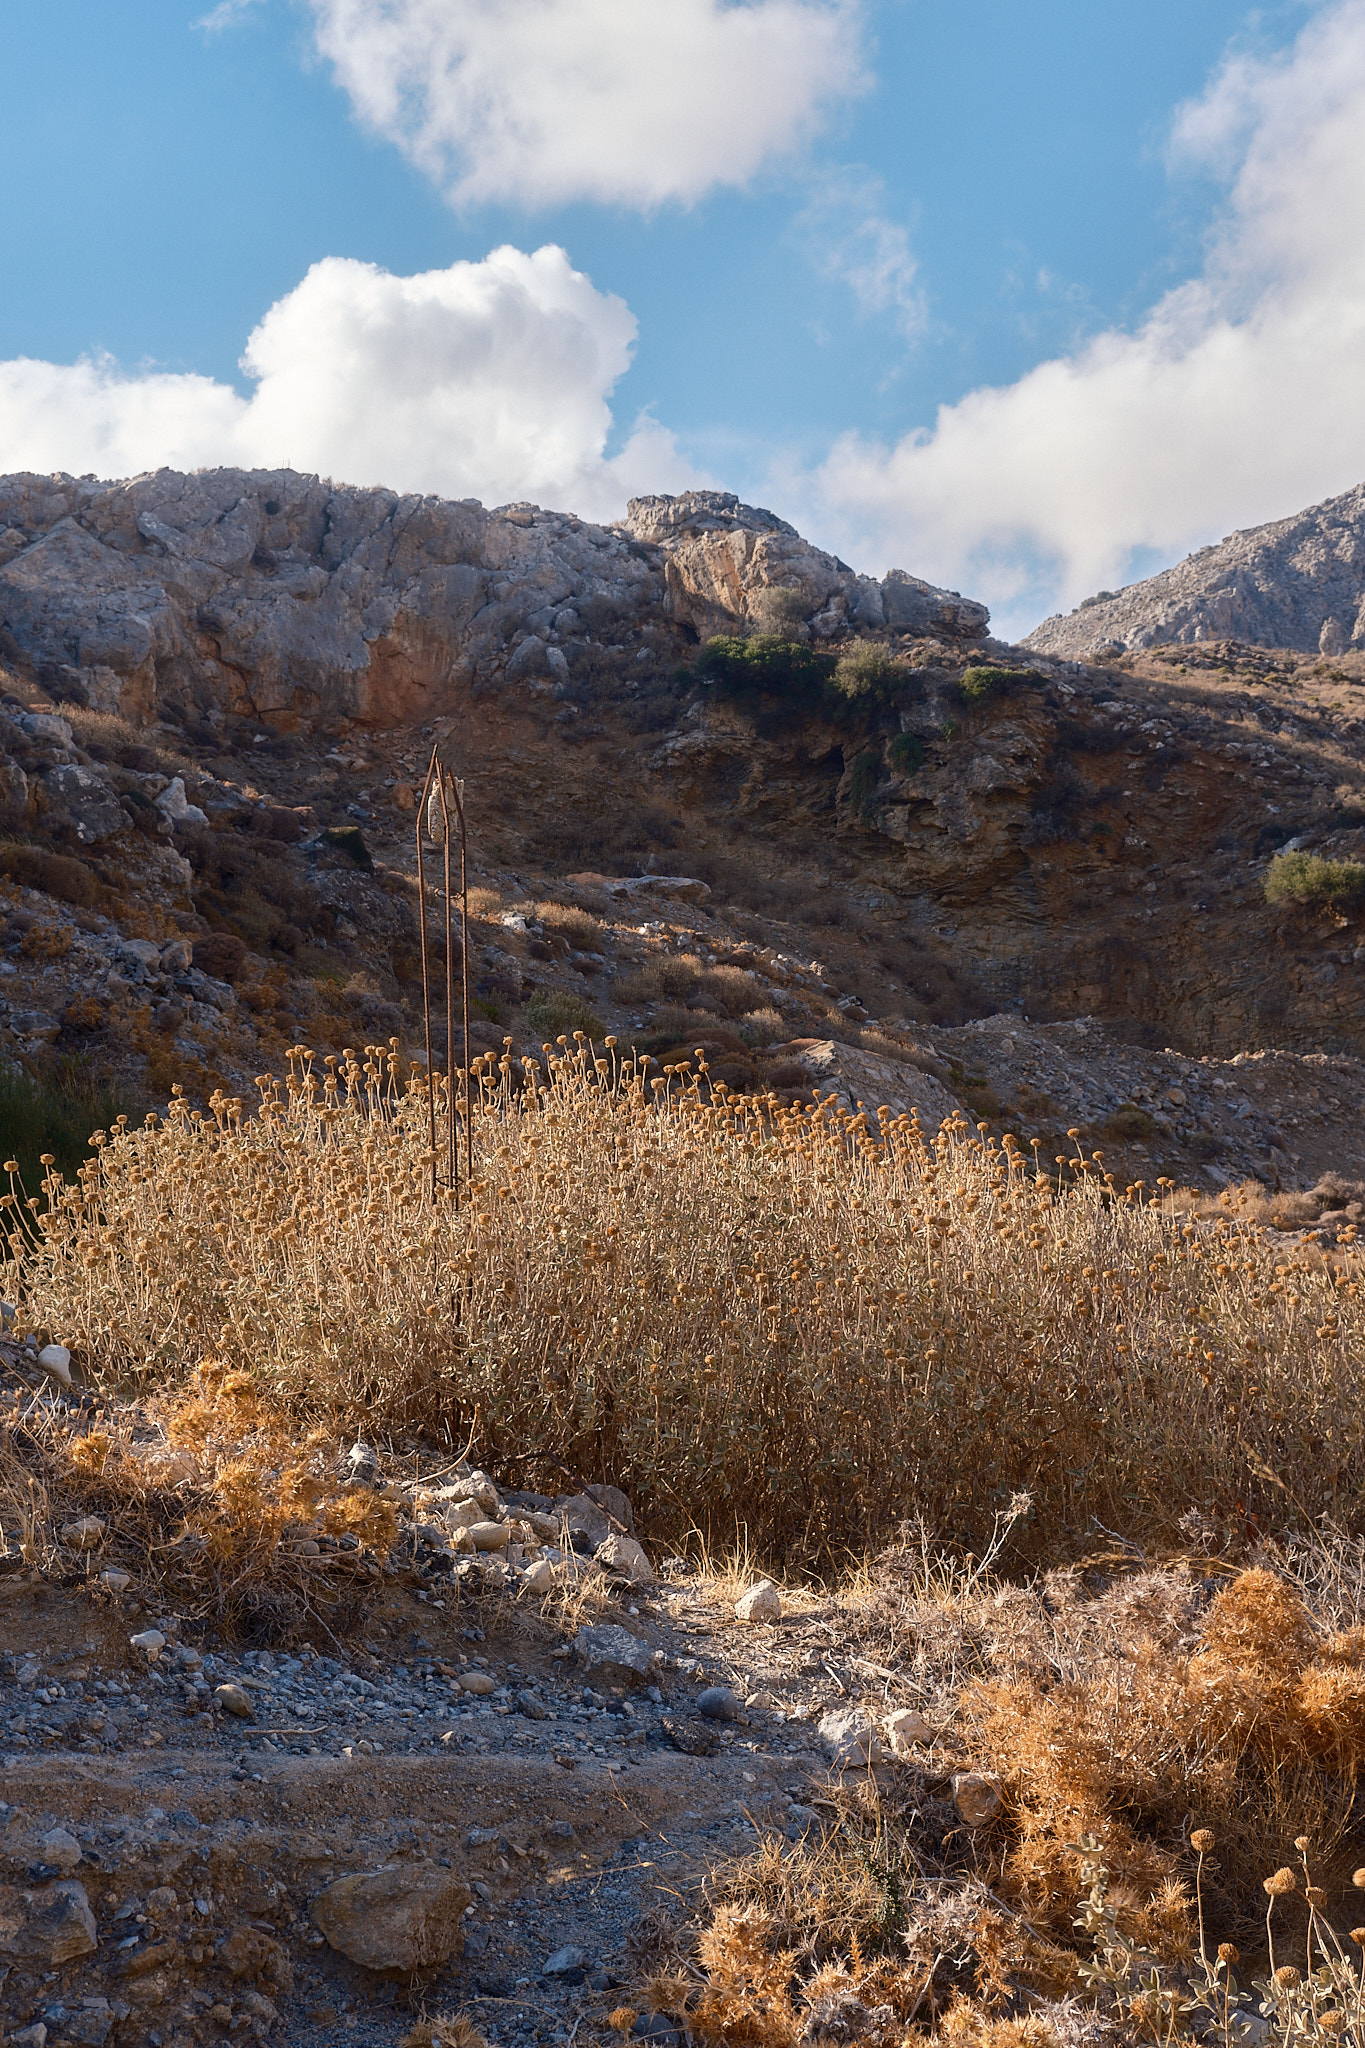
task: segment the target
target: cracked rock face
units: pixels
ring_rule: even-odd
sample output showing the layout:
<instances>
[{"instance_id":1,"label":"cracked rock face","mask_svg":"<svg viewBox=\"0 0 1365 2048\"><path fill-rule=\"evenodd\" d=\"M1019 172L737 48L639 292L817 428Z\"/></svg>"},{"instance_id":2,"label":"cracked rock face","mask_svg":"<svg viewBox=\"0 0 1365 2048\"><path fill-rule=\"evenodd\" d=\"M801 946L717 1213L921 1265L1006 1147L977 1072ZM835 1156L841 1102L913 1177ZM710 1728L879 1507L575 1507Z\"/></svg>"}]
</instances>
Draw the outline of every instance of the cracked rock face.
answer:
<instances>
[{"instance_id":1,"label":"cracked rock face","mask_svg":"<svg viewBox=\"0 0 1365 2048\"><path fill-rule=\"evenodd\" d=\"M134 718L217 709L258 716L283 727L348 719L381 726L423 722L450 709L458 685L504 677L563 685L575 650L652 631L661 645L684 653L695 635L762 623L765 594L781 590L791 625L825 640L851 627L910 626L970 639L985 633L985 608L895 571L880 585L804 541L788 524L723 492L637 500L619 528L524 504L501 507L336 485L294 472L224 469L186 475L168 470L116 483L22 474L0 478L0 653L24 660L54 695ZM92 813L86 829L97 839L105 823Z\"/></svg>"},{"instance_id":2,"label":"cracked rock face","mask_svg":"<svg viewBox=\"0 0 1365 2048\"><path fill-rule=\"evenodd\" d=\"M1170 643L1185 644L1231 639L1267 647L1338 655L1350 647L1365 647L1365 488L1364 484L1289 518L1242 531L1195 552L1173 568L1116 592L1102 592L1071 613L1047 619L1021 644L1042 651L1083 660Z\"/></svg>"}]
</instances>

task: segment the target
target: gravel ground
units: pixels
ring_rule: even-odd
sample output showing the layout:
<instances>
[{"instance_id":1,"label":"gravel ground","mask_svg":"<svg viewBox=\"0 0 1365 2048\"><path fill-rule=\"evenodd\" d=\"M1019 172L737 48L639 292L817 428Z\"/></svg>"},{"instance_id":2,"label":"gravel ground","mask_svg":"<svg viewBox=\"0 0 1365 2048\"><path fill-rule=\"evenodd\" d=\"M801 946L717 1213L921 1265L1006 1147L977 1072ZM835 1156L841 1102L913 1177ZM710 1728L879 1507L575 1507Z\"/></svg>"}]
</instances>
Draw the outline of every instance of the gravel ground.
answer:
<instances>
[{"instance_id":1,"label":"gravel ground","mask_svg":"<svg viewBox=\"0 0 1365 2048\"><path fill-rule=\"evenodd\" d=\"M746 1628L701 1580L636 1593L604 1618L643 1644L654 1683L593 1689L575 1640L492 1592L443 1610L396 1586L351 1656L231 1649L100 1589L20 1587L0 1598L5 1653L0 1658L0 1884L80 1883L98 1934L94 1950L44 1970L16 1960L0 1985L0 2011L11 2033L46 2024L48 2048L64 2041L174 2048L223 2039L397 2043L417 2012L469 2007L491 2039L512 2048L594 2032L634 1967L630 1939L681 1913L708 1866L755 1843L760 1828L800 1835L827 1771L812 1719L848 1679L825 1661L819 1611ZM420 1980L378 1975L333 1952L309 1918L312 1899L343 1873L395 1865L451 1873L470 1887L463 1956ZM267 1936L280 1955L261 1975L225 1979L223 1948L245 1928ZM696 1709L702 1690L718 1683L751 1703L734 1722L711 1721ZM153 1665L129 1641L152 1626L168 1639ZM223 1710L220 1686L240 1687L253 1718ZM563 1948L583 1951L556 1975L543 1966ZM476 1672L493 1683L482 1698L459 1689Z\"/></svg>"}]
</instances>

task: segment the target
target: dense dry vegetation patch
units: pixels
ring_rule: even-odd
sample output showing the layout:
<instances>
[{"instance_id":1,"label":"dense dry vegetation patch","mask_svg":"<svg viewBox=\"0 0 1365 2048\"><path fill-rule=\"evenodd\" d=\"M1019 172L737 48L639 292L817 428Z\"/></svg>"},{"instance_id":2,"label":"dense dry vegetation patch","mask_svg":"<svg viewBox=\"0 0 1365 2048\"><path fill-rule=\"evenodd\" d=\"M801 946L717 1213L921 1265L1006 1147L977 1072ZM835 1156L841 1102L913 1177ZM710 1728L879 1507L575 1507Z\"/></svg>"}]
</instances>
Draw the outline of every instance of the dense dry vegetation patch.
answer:
<instances>
[{"instance_id":1,"label":"dense dry vegetation patch","mask_svg":"<svg viewBox=\"0 0 1365 2048\"><path fill-rule=\"evenodd\" d=\"M1365 1731L1365 1521L1360 1496L1362 1319L1355 1249L1285 1248L1246 1202L1192 1216L1167 1186L1118 1188L1093 1158L1048 1162L957 1121L930 1139L913 1117L732 1095L703 1062L667 1066L563 1037L540 1065L483 1057L454 1113L457 1150L472 1137L473 1180L446 1191L449 1093L382 1047L321 1062L301 1047L251 1115L227 1096L100 1134L74 1185L51 1172L36 1197L11 1181L5 1285L25 1326L68 1342L91 1383L138 1394L155 1442L100 1421L0 1467L0 1513L35 1564L67 1513L96 1514L186 1601L253 1628L308 1605L341 1627L394 1544L392 1504L339 1476L342 1435L422 1432L522 1484L607 1479L626 1487L654 1539L739 1542L777 1566L835 1576L880 1544L893 1546L837 1597L870 1714L913 1705L925 1732L915 1751L846 1780L815 1825L715 1874L706 1925L615 2017L674 2014L698 2040L761 2048L912 2038L1042 2048L1094 2038L1237 2041L1253 2015L1280 2041L1365 2037L1349 1909ZM1041 1575L1004 1585L976 1560L994 1532ZM958 1773L982 1773L1000 1801L973 1821L954 1796Z\"/></svg>"},{"instance_id":2,"label":"dense dry vegetation patch","mask_svg":"<svg viewBox=\"0 0 1365 2048\"><path fill-rule=\"evenodd\" d=\"M1012 1492L1031 1489L1034 1550L1052 1557L1095 1527L1172 1535L1188 1508L1238 1530L1284 1508L1360 1527L1362 1312L1353 1262L1278 1254L1253 1224L1184 1222L1140 1187L1119 1191L1086 1159L1062 1187L1015 1148L951 1125L930 1141L913 1120L729 1097L721 1083L562 1043L516 1087L510 1062L476 1062L473 1190L432 1202L427 1084L384 1049L318 1065L300 1050L287 1085L265 1079L257 1115L220 1096L207 1117L179 1102L139 1130L118 1123L73 1186L51 1177L30 1207L13 1191L6 1288L33 1326L62 1335L96 1379L160 1385L221 1360L326 1427L420 1428L526 1480L569 1472L623 1484L660 1535L729 1541L740 1528L756 1552L802 1566L842 1560L886 1539L912 1510L944 1541L978 1542ZM438 1079L438 1140L447 1109Z\"/></svg>"}]
</instances>

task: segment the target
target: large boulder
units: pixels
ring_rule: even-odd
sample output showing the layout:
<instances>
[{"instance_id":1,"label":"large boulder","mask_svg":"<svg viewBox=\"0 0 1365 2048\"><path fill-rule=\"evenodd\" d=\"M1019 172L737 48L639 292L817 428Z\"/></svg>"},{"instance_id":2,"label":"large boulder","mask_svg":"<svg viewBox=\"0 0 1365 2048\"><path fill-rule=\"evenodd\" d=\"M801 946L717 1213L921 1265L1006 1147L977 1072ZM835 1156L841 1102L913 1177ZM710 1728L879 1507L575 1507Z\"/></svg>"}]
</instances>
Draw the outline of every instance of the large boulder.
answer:
<instances>
[{"instance_id":1,"label":"large boulder","mask_svg":"<svg viewBox=\"0 0 1365 2048\"><path fill-rule=\"evenodd\" d=\"M828 638L846 628L876 629L887 625L919 635L973 640L984 636L990 616L985 607L893 569L882 583L856 572L837 557L818 548L770 511L741 503L732 492L694 491L672 496L653 496L631 500L626 525L635 539L658 547L664 556L668 609L701 636L734 630L738 625L761 629L802 627L815 638Z\"/></svg>"},{"instance_id":2,"label":"large boulder","mask_svg":"<svg viewBox=\"0 0 1365 2048\"><path fill-rule=\"evenodd\" d=\"M82 845L95 844L128 829L131 820L104 779L94 768L74 763L50 768L42 778L52 821L68 826Z\"/></svg>"},{"instance_id":3,"label":"large boulder","mask_svg":"<svg viewBox=\"0 0 1365 2048\"><path fill-rule=\"evenodd\" d=\"M343 1877L327 1887L314 1900L311 1911L314 1922L332 1949L370 1970L412 1972L441 1966L463 1950L463 1914L471 1901L470 1888L444 1869L391 1865L374 1872Z\"/></svg>"},{"instance_id":4,"label":"large boulder","mask_svg":"<svg viewBox=\"0 0 1365 2048\"><path fill-rule=\"evenodd\" d=\"M67 1879L26 1888L0 1883L0 1957L11 1964L50 1970L93 1951L97 1945L97 1928L85 1888L75 1880Z\"/></svg>"}]
</instances>

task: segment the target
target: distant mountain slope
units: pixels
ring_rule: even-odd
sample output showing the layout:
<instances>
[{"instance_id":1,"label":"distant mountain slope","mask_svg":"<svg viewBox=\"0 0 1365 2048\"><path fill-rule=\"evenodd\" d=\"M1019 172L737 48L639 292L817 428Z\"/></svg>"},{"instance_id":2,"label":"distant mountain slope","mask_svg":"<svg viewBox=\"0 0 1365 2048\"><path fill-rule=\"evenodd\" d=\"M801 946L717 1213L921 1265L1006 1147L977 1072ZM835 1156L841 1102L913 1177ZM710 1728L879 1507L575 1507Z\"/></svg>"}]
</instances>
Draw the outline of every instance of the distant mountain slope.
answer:
<instances>
[{"instance_id":1,"label":"distant mountain slope","mask_svg":"<svg viewBox=\"0 0 1365 2048\"><path fill-rule=\"evenodd\" d=\"M1232 639L1265 647L1338 654L1348 647L1365 645L1365 488L1364 484L1288 518L1239 532L1194 553L1174 567L1116 593L1102 593L1071 613L1047 619L1022 642L1031 648L1081 660L1165 644Z\"/></svg>"}]
</instances>

